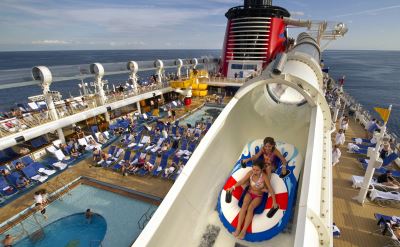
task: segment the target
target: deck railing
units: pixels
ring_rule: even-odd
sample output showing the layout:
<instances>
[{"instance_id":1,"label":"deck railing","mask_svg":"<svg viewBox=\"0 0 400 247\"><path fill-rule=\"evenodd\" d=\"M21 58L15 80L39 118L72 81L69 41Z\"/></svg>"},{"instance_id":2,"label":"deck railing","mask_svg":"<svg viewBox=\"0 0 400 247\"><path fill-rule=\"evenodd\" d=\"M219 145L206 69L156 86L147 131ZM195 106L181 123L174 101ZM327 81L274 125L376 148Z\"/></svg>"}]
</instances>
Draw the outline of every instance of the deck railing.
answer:
<instances>
[{"instance_id":1,"label":"deck railing","mask_svg":"<svg viewBox=\"0 0 400 247\"><path fill-rule=\"evenodd\" d=\"M46 109L43 109L25 113L17 113L16 117L5 119L0 121L0 137L5 137L27 129L33 128L52 121L49 111ZM57 114L59 119L79 113L91 109L98 107L97 100L98 95L93 94L81 97L79 100L63 101L55 103ZM139 86L137 91L130 89L119 93L109 92L106 95L106 103L110 103L122 100L155 90L169 87L169 82L165 82L146 86Z\"/></svg>"}]
</instances>

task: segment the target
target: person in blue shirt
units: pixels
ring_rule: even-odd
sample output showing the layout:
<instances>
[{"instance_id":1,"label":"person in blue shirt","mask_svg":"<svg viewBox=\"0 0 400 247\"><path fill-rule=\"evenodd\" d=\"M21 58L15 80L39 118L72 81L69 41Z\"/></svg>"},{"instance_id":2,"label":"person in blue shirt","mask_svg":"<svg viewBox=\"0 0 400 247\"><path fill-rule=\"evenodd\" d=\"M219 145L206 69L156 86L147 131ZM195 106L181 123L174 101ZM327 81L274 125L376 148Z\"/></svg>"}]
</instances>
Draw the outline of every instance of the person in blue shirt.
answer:
<instances>
[{"instance_id":1,"label":"person in blue shirt","mask_svg":"<svg viewBox=\"0 0 400 247\"><path fill-rule=\"evenodd\" d=\"M29 180L25 178L25 177L21 175L16 181L16 185L19 189L20 188L27 186L29 184Z\"/></svg>"}]
</instances>

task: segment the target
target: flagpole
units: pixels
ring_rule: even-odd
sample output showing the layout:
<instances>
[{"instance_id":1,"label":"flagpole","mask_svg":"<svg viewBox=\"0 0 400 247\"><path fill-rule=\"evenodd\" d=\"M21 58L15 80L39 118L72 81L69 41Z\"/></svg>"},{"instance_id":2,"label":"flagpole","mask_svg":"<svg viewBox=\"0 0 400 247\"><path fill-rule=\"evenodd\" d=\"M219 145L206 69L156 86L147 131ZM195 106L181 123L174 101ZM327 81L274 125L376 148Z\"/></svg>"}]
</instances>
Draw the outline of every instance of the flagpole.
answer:
<instances>
[{"instance_id":1,"label":"flagpole","mask_svg":"<svg viewBox=\"0 0 400 247\"><path fill-rule=\"evenodd\" d=\"M383 162L382 160L379 156L379 149L383 139L386 132L386 125L388 120L388 116L385 121L383 126L381 127L379 137L377 138L377 142L374 150L372 147L368 147L368 152L370 158L369 160L368 165L363 181L363 185L362 185L360 190L358 196L353 199L356 199L359 203L363 204L367 195L368 190L370 186L373 175L375 171L375 168L379 168L381 167ZM389 115L392 109L392 105L391 104L388 109Z\"/></svg>"}]
</instances>

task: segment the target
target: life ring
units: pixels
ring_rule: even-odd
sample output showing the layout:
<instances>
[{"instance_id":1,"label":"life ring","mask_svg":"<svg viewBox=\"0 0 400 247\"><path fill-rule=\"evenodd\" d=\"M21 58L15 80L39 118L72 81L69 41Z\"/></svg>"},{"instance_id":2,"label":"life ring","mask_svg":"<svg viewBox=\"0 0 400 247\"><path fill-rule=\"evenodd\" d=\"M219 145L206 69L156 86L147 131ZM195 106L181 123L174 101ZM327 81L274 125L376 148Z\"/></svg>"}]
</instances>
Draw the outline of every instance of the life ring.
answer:
<instances>
[{"instance_id":1,"label":"life ring","mask_svg":"<svg viewBox=\"0 0 400 247\"><path fill-rule=\"evenodd\" d=\"M288 162L287 168L290 173L282 179L279 175L281 170L280 161L278 169L271 175L271 184L275 193L277 203L279 207L278 211L270 218L266 217L272 206L272 199L270 194L264 203L262 202L257 210L262 212L258 214L255 213L252 221L247 230L245 240L252 242L257 242L271 239L282 231L286 226L292 215L292 209L296 198L297 184L299 176L303 163L303 159L296 148L291 144L277 142L276 148L281 152ZM250 157L259 151L263 144L263 140L259 139L251 142L246 145L239 159L236 163L230 177L227 180L219 196L217 207L220 219L229 232L235 231L238 221L238 217L240 209L239 201L245 188L244 186L240 186L235 189L232 194L232 200L229 204L225 202L226 191L250 171L252 165L249 161L246 168L241 167L241 160Z\"/></svg>"}]
</instances>

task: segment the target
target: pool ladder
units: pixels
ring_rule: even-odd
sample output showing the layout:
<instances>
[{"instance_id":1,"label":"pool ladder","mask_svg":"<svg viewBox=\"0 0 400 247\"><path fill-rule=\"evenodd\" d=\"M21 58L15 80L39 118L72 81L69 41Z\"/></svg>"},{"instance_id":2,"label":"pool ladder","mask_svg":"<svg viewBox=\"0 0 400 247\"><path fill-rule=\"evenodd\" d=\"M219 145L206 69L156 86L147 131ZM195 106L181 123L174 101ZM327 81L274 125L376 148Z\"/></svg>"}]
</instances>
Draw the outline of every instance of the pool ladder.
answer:
<instances>
[{"instance_id":1,"label":"pool ladder","mask_svg":"<svg viewBox=\"0 0 400 247\"><path fill-rule=\"evenodd\" d=\"M141 230L145 229L144 228L151 218L156 210L151 205L147 210L141 217L138 221L138 228Z\"/></svg>"}]
</instances>

